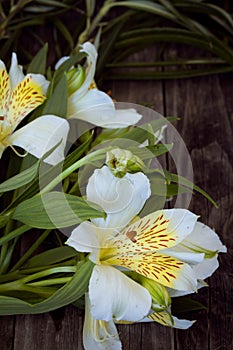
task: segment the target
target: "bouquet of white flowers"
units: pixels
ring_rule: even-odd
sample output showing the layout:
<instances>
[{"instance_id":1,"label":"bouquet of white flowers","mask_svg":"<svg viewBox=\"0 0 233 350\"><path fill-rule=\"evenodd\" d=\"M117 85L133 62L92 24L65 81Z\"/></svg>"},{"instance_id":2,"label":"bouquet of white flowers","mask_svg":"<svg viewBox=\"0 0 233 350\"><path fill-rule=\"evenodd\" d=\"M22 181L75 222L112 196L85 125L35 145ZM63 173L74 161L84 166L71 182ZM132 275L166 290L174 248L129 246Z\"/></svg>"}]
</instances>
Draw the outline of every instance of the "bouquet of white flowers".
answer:
<instances>
[{"instance_id":1,"label":"bouquet of white flowers","mask_svg":"<svg viewBox=\"0 0 233 350\"><path fill-rule=\"evenodd\" d=\"M146 107L114 102L110 96L97 88L94 80L97 57L97 50L91 42L84 42L75 55L61 58L53 69L45 70L47 46L43 47L33 59L26 74L18 63L16 53L12 54L11 66L8 73L4 62L0 60L0 152L3 181L0 185L1 201L0 223L2 232L0 240L0 315L35 314L53 310L71 303L85 308L83 339L85 349L122 349L115 323L157 322L165 326L186 329L193 325L193 320L179 319L172 315L171 308L177 297L193 293L206 284L204 280L218 268L218 252L226 252L226 248L212 229L198 221L198 216L188 210L188 201L182 208L172 201L178 193L186 193L189 199L193 190L198 191L215 204L208 194L193 184L192 179L171 173L161 167L157 158L168 152L176 154L176 143L168 136L173 118L164 118ZM35 237L29 249L20 257L15 254L18 240L26 232ZM56 237L59 243L38 254L34 253L40 245L51 237ZM186 153L185 160L188 168L191 161ZM179 146L183 143L180 137Z\"/></svg>"}]
</instances>

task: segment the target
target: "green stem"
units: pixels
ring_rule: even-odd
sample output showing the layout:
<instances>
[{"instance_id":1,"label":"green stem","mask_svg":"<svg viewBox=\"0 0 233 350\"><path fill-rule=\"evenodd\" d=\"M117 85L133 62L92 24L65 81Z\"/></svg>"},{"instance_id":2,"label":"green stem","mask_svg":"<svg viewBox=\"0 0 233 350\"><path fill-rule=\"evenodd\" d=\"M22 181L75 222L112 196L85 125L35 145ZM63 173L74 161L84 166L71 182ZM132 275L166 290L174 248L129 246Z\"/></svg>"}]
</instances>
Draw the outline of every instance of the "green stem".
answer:
<instances>
[{"instance_id":1,"label":"green stem","mask_svg":"<svg viewBox=\"0 0 233 350\"><path fill-rule=\"evenodd\" d=\"M90 24L90 18L87 18L86 28L85 29L79 36L78 44L76 46L74 50L74 52L76 52L80 44L84 43L90 36L95 29L96 29L103 18L108 12L111 8L112 5L111 4L115 1L113 0L106 0L96 16L92 21Z\"/></svg>"},{"instance_id":2,"label":"green stem","mask_svg":"<svg viewBox=\"0 0 233 350\"><path fill-rule=\"evenodd\" d=\"M11 260L14 250L16 244L18 240L18 238L15 238L10 247L8 247L8 244L3 245L2 248L3 250L6 247L7 250L3 260L0 266L0 274L5 274L8 269L8 268L10 264Z\"/></svg>"},{"instance_id":3,"label":"green stem","mask_svg":"<svg viewBox=\"0 0 233 350\"><path fill-rule=\"evenodd\" d=\"M63 180L72 173L79 168L88 162L94 159L96 159L96 156L98 156L107 152L112 147L106 147L108 148L101 149L88 154L82 158L77 161L60 174L56 177L35 196L37 196L41 195L50 191Z\"/></svg>"},{"instance_id":4,"label":"green stem","mask_svg":"<svg viewBox=\"0 0 233 350\"><path fill-rule=\"evenodd\" d=\"M57 278L51 279L35 282L29 284L29 286L35 286L33 287L41 286L39 287L46 286L61 284L64 284L68 282L73 278L71 277L60 277L62 278Z\"/></svg>"},{"instance_id":5,"label":"green stem","mask_svg":"<svg viewBox=\"0 0 233 350\"><path fill-rule=\"evenodd\" d=\"M75 273L76 271L76 267L74 266L62 266L64 267L59 267L53 268L30 275L23 278L20 280L24 283L27 283L33 280L45 277L52 274L59 273Z\"/></svg>"},{"instance_id":6,"label":"green stem","mask_svg":"<svg viewBox=\"0 0 233 350\"><path fill-rule=\"evenodd\" d=\"M10 272L12 272L16 270L24 264L29 258L33 253L47 237L51 231L52 230L45 230L44 232L34 243L20 259L11 269Z\"/></svg>"},{"instance_id":7,"label":"green stem","mask_svg":"<svg viewBox=\"0 0 233 350\"><path fill-rule=\"evenodd\" d=\"M51 279L40 281L29 283L28 282L51 275L51 274L60 273L75 273L76 271L76 267L74 266L64 266L66 267L61 267L53 268L30 275L14 281L1 284L0 285L0 293L5 292L16 290L26 291L30 291L39 294L41 294L36 287L38 287L55 284L61 283L65 283L71 279L73 277L67 277L55 278L54 281L57 281L53 283L53 279Z\"/></svg>"},{"instance_id":8,"label":"green stem","mask_svg":"<svg viewBox=\"0 0 233 350\"><path fill-rule=\"evenodd\" d=\"M31 227L26 225L22 225L5 236L4 235L1 239L0 237L0 246L7 242L8 242L13 239L20 236L21 235L27 231L28 231L32 228Z\"/></svg>"}]
</instances>

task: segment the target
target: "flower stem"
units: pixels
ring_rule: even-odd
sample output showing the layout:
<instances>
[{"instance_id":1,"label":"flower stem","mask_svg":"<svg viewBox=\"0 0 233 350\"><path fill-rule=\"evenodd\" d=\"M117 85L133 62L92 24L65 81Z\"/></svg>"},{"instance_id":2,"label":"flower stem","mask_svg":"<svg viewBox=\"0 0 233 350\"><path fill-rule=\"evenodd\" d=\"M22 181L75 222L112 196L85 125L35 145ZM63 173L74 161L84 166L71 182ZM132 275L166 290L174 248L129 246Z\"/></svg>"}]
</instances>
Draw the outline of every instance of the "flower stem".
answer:
<instances>
[{"instance_id":1,"label":"flower stem","mask_svg":"<svg viewBox=\"0 0 233 350\"><path fill-rule=\"evenodd\" d=\"M16 229L12 231L8 234L0 238L0 246L4 244L17 237L18 237L27 231L28 231L32 228L31 227L26 225L23 225L21 226Z\"/></svg>"},{"instance_id":2,"label":"flower stem","mask_svg":"<svg viewBox=\"0 0 233 350\"><path fill-rule=\"evenodd\" d=\"M47 237L51 231L52 230L45 230L43 233L34 243L20 259L11 269L10 272L12 272L16 270L24 264L24 262L28 260L28 259L33 253Z\"/></svg>"},{"instance_id":3,"label":"flower stem","mask_svg":"<svg viewBox=\"0 0 233 350\"><path fill-rule=\"evenodd\" d=\"M61 284L64 284L68 282L73 278L71 277L59 277L61 278L56 278L44 280L36 282L33 282L27 285L32 286L41 286L39 287L46 286Z\"/></svg>"},{"instance_id":4,"label":"flower stem","mask_svg":"<svg viewBox=\"0 0 233 350\"><path fill-rule=\"evenodd\" d=\"M63 180L72 173L79 168L90 161L95 160L96 160L97 156L101 155L107 152L112 147L106 147L108 148L101 149L88 154L82 158L77 161L52 180L49 184L42 189L36 196L41 195L50 191Z\"/></svg>"}]
</instances>

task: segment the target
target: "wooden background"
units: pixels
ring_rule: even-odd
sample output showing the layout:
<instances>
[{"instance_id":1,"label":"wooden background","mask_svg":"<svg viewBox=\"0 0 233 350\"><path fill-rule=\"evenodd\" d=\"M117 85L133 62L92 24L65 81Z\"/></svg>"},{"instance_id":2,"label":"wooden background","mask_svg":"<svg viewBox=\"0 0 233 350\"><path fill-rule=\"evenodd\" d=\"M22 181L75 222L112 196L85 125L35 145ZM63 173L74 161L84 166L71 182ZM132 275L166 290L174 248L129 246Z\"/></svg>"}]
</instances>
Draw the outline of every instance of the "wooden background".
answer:
<instances>
[{"instance_id":1,"label":"wooden background","mask_svg":"<svg viewBox=\"0 0 233 350\"><path fill-rule=\"evenodd\" d=\"M201 221L216 229L229 252L219 256L220 267L208 282L210 286L199 291L197 299L209 308L205 311L199 311L187 316L197 321L190 330L185 331L166 328L156 324L142 324L118 326L124 350L228 350L233 349L233 338L232 334L233 326L233 276L232 269L233 261L232 257L233 229L233 198L232 194L233 186L232 168L233 150L233 97L232 93L233 81L233 74L221 75L163 82L151 81L140 82L126 81L120 81L106 84L106 89L111 89L114 97L120 101L138 103L147 103L163 115L178 116L183 118L175 124L186 144L192 159L194 171L194 182L208 192L219 203L219 209L215 209L209 202L199 195L194 196L189 209L201 216ZM0 317L0 350L82 350L82 336L83 314L73 306L69 306L51 313L38 315Z\"/></svg>"}]
</instances>

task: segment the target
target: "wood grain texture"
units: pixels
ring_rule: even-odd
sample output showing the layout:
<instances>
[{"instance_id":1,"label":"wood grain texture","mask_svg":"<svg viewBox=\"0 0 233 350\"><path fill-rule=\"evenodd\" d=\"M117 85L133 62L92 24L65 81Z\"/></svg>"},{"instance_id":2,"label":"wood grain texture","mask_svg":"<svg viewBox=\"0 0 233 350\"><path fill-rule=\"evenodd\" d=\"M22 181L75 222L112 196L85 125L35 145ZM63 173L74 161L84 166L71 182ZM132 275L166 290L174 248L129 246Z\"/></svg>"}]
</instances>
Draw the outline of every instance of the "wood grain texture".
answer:
<instances>
[{"instance_id":1,"label":"wood grain texture","mask_svg":"<svg viewBox=\"0 0 233 350\"><path fill-rule=\"evenodd\" d=\"M209 306L208 310L197 314L197 322L188 332L177 331L176 341L178 349L233 349L232 337L229 331L233 323L232 304L232 199L233 172L232 167L232 149L231 145L232 135L232 101L230 97L233 75L222 75L182 81L166 82L166 103L167 113L171 114L182 115L182 120L177 123L177 127L185 142L190 152L194 170L194 182L204 189L217 201L219 208L215 208L208 202L199 196L193 196L190 209L201 216L200 220L215 229L228 249L228 253L220 255L220 267L208 281L210 287L199 291L198 300Z\"/></svg>"},{"instance_id":2,"label":"wood grain texture","mask_svg":"<svg viewBox=\"0 0 233 350\"><path fill-rule=\"evenodd\" d=\"M202 221L215 229L228 249L228 253L220 256L220 267L209 280L209 288L201 289L195 298L208 307L207 311L195 312L185 317L198 320L189 331L177 331L155 324L118 325L119 330L124 350L229 350L233 349L233 339L232 335L233 315L232 311L233 305L233 276L232 269L233 217L232 213L233 205L232 192L233 186L232 167L233 151L232 144L233 108L232 89L233 75L227 74L218 76L164 82L135 82L121 81L106 85L106 90L111 89L114 98L121 102L129 102L149 105L159 112L181 117L176 124L177 129L185 142L190 153L194 170L194 182L207 191L217 201L219 208L215 208L200 195L193 196L190 206L191 210L200 215ZM0 350L6 350L82 350L82 335L83 315L72 305L57 311L41 315L32 316L0 317Z\"/></svg>"}]
</instances>

